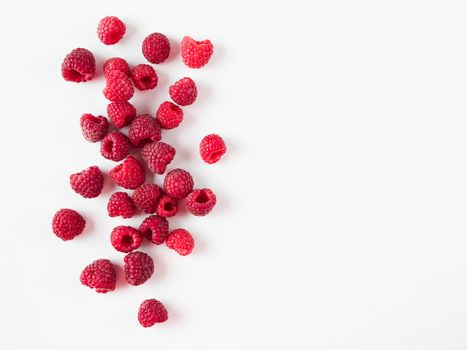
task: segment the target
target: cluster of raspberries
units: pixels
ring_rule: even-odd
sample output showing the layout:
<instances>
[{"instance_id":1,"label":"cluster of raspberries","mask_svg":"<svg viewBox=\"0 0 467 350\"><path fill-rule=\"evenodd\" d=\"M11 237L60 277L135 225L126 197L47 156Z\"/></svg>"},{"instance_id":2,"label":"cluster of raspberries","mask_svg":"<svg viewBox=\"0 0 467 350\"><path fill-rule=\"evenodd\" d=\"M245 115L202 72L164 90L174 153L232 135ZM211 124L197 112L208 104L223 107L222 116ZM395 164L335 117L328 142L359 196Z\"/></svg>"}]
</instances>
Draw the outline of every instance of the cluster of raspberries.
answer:
<instances>
[{"instance_id":1,"label":"cluster of raspberries","mask_svg":"<svg viewBox=\"0 0 467 350\"><path fill-rule=\"evenodd\" d=\"M107 118L101 115L83 114L80 120L81 131L85 140L94 143L100 142L100 152L105 159L119 163L109 171L109 176L116 185L133 192L117 191L110 196L107 207L109 217L131 218L139 212L148 215L137 228L125 225L116 226L110 234L110 243L118 251L126 254L123 259L125 277L128 283L135 286L145 283L154 274L154 261L150 255L138 250L144 238L156 245L164 244L183 256L190 255L196 243L189 231L180 227L170 231L168 218L176 216L182 203L188 213L197 216L204 216L211 212L216 203L216 196L210 188L195 188L195 181L189 172L179 168L167 169L176 156L176 148L162 141L162 131L176 128L182 123L184 114L182 108L195 102L198 91L195 83L190 77L184 77L171 85L168 92L172 100L163 102L152 114L138 114L137 110L129 101L135 93L135 88L142 91L156 88L158 83L157 72L151 64L161 64L168 59L172 45L166 36L160 33L152 33L145 38L142 44L142 54L150 64L139 64L131 67L125 59L118 57L109 58L103 65L102 69L106 84L102 93L109 102L107 106ZM64 80L80 83L92 80L96 72L95 58L91 51L83 48L73 49L64 59L61 69ZM98 259L85 267L80 276L81 283L99 293L108 293L116 288L116 267L109 259ZM75 192L85 198L94 198L100 196L104 183L104 177L100 168L94 165L70 175L70 185ZM73 209L61 209L53 216L52 229L55 235L65 241L73 239L84 231L87 222L82 215ZM208 63L213 53L213 45L209 40L197 41L186 35L180 43L181 59L188 68L200 68ZM108 16L99 21L97 32L99 40L106 45L116 44L125 36L126 25L118 17ZM138 320L144 328L168 320L168 314L163 304L155 299L144 300L139 309ZM217 163L226 152L226 147L222 138L216 134L204 136L199 145L199 155L207 164ZM166 174L161 187L154 183L145 182L146 169L160 175Z\"/></svg>"}]
</instances>

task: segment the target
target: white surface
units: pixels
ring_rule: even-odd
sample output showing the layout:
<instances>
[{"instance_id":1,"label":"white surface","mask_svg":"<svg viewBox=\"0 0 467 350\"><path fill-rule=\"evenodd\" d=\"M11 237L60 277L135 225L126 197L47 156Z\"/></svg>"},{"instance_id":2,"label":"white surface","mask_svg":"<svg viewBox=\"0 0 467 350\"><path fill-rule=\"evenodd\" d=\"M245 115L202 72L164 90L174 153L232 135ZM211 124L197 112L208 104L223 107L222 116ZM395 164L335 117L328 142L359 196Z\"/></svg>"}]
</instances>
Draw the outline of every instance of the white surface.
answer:
<instances>
[{"instance_id":1,"label":"white surface","mask_svg":"<svg viewBox=\"0 0 467 350\"><path fill-rule=\"evenodd\" d=\"M0 310L0 349L246 349L449 350L467 349L467 235L467 126L465 98L467 94L466 1L335 1L272 2L234 1L56 1L4 2L0 5L2 122L1 223L3 237ZM79 271L93 259L107 257L122 266L122 256L108 244L111 228L126 221L107 217L105 207L112 189L108 177L104 195L95 200L83 200L69 188L68 175L95 163L108 171L114 164L101 158L97 145L83 141L78 122L81 113L105 114L102 76L86 84L66 83L60 76L60 62L72 48L85 47L93 51L100 65L106 57L121 55L134 64L146 62L140 53L141 40L154 30L168 34L176 55L167 63L156 67L161 82L154 92L140 93L132 100L141 112L152 112L166 98L169 83L188 74L199 84L199 98L193 106L185 108L186 117L181 128L163 135L179 151L171 167L186 167L194 175L197 185L213 187L220 201L213 214L205 218L181 217L171 221L171 227L184 227L193 232L197 245L193 256L182 258L162 246L141 248L155 256L156 274L147 284L134 288L120 283L116 292L101 296L78 284ZM213 40L216 51L210 64L197 72L184 67L178 58L177 44L184 34ZM52 235L49 221L60 207L76 208L86 216L89 225L81 237L65 244ZM169 322L151 329L142 329L135 318L140 301L153 297L163 300L170 312ZM195 152L201 137L213 131L225 136L229 153L218 165L205 166ZM120 44L107 48L99 42L95 33L98 20L105 15L117 15L127 23L127 34ZM142 215L128 222L137 226Z\"/></svg>"}]
</instances>

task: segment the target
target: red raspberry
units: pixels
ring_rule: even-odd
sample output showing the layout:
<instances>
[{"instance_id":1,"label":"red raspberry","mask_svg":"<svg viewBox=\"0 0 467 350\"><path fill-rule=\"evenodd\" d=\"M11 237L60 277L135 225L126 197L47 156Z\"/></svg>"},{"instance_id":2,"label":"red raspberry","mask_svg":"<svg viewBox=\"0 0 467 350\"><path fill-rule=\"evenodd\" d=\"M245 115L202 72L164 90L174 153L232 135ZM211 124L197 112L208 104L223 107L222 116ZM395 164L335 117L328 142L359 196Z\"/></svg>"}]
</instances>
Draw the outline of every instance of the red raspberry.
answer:
<instances>
[{"instance_id":1,"label":"red raspberry","mask_svg":"<svg viewBox=\"0 0 467 350\"><path fill-rule=\"evenodd\" d=\"M86 223L84 219L79 213L74 210L70 209L60 209L54 216L52 222L52 228L55 235L65 241L73 239L77 235L81 234L85 227Z\"/></svg>"},{"instance_id":2,"label":"red raspberry","mask_svg":"<svg viewBox=\"0 0 467 350\"><path fill-rule=\"evenodd\" d=\"M93 55L89 50L82 48L78 48L73 50L65 57L61 67L62 75L64 79L68 81L78 82L85 82L90 80L94 77L96 68L95 65L95 59Z\"/></svg>"},{"instance_id":3,"label":"red raspberry","mask_svg":"<svg viewBox=\"0 0 467 350\"><path fill-rule=\"evenodd\" d=\"M145 177L144 169L135 157L129 156L120 164L110 170L109 175L117 185L127 189L136 189L144 183Z\"/></svg>"},{"instance_id":4,"label":"red raspberry","mask_svg":"<svg viewBox=\"0 0 467 350\"><path fill-rule=\"evenodd\" d=\"M173 147L165 143L161 142L153 142L145 145L142 150L142 156L147 165L150 170L158 174L162 174L166 171L166 166L172 161L175 155L176 151Z\"/></svg>"},{"instance_id":5,"label":"red raspberry","mask_svg":"<svg viewBox=\"0 0 467 350\"><path fill-rule=\"evenodd\" d=\"M149 65L145 64L139 64L132 69L131 73L131 77L136 88L142 91L152 89L156 87L158 82L158 77L154 68Z\"/></svg>"},{"instance_id":6,"label":"red raspberry","mask_svg":"<svg viewBox=\"0 0 467 350\"><path fill-rule=\"evenodd\" d=\"M168 222L166 218L157 216L155 215L151 215L144 220L140 225L139 229L142 235L153 243L157 245L162 244L165 240L168 234L169 226Z\"/></svg>"},{"instance_id":7,"label":"red raspberry","mask_svg":"<svg viewBox=\"0 0 467 350\"><path fill-rule=\"evenodd\" d=\"M143 302L140 306L138 313L138 319L140 323L143 327L150 327L157 323L161 323L167 321L168 317L167 311L163 304L159 301L155 299L148 299Z\"/></svg>"},{"instance_id":8,"label":"red raspberry","mask_svg":"<svg viewBox=\"0 0 467 350\"><path fill-rule=\"evenodd\" d=\"M128 76L130 76L130 68L127 62L127 61L122 58L118 57L112 57L114 58L107 59L104 64L103 67L104 76L107 77L111 71L116 70L120 71L124 73Z\"/></svg>"},{"instance_id":9,"label":"red raspberry","mask_svg":"<svg viewBox=\"0 0 467 350\"><path fill-rule=\"evenodd\" d=\"M132 252L126 255L124 259L124 266L125 276L128 283L135 286L140 285L147 281L152 275L154 271L154 263L152 258L147 254L142 252L136 251L138 252Z\"/></svg>"},{"instance_id":10,"label":"red raspberry","mask_svg":"<svg viewBox=\"0 0 467 350\"><path fill-rule=\"evenodd\" d=\"M108 216L113 217L121 216L124 218L130 218L136 213L136 208L133 202L127 193L123 192L116 192L111 195L107 206Z\"/></svg>"},{"instance_id":11,"label":"red raspberry","mask_svg":"<svg viewBox=\"0 0 467 350\"><path fill-rule=\"evenodd\" d=\"M113 102L122 102L127 101L133 96L134 92L134 88L130 79L125 73L117 70L112 70L106 77L106 86L103 91L105 97L109 100Z\"/></svg>"},{"instance_id":12,"label":"red raspberry","mask_svg":"<svg viewBox=\"0 0 467 350\"><path fill-rule=\"evenodd\" d=\"M160 199L156 209L156 213L158 216L165 217L171 217L176 215L178 211L178 203L176 199L169 197L171 196L164 195Z\"/></svg>"},{"instance_id":13,"label":"red raspberry","mask_svg":"<svg viewBox=\"0 0 467 350\"><path fill-rule=\"evenodd\" d=\"M142 240L140 231L132 227L128 226L116 226L112 231L110 237L112 246L118 251L128 253L136 249L140 246Z\"/></svg>"},{"instance_id":14,"label":"red raspberry","mask_svg":"<svg viewBox=\"0 0 467 350\"><path fill-rule=\"evenodd\" d=\"M223 140L219 135L215 134L211 134L204 137L200 143L199 150L201 157L206 163L211 164L215 163L220 160L220 159L226 152L226 148L225 144Z\"/></svg>"},{"instance_id":15,"label":"red raspberry","mask_svg":"<svg viewBox=\"0 0 467 350\"><path fill-rule=\"evenodd\" d=\"M185 198L192 190L194 185L193 179L189 172L182 169L174 169L168 173L165 177L163 185L164 192L168 195L174 198L179 199Z\"/></svg>"},{"instance_id":16,"label":"red raspberry","mask_svg":"<svg viewBox=\"0 0 467 350\"><path fill-rule=\"evenodd\" d=\"M167 247L174 250L178 253L183 256L189 255L192 251L194 247L194 239L188 231L184 229L176 229L169 234L166 240Z\"/></svg>"},{"instance_id":17,"label":"red raspberry","mask_svg":"<svg viewBox=\"0 0 467 350\"><path fill-rule=\"evenodd\" d=\"M93 262L84 268L80 276L80 280L82 284L89 287L94 290L98 293L106 293L115 289L116 283L116 274L115 269L113 265L110 260L104 259L98 259Z\"/></svg>"},{"instance_id":18,"label":"red raspberry","mask_svg":"<svg viewBox=\"0 0 467 350\"><path fill-rule=\"evenodd\" d=\"M197 96L197 88L195 82L190 78L184 77L169 87L169 93L173 101L179 105L183 106L190 105L194 102Z\"/></svg>"},{"instance_id":19,"label":"red raspberry","mask_svg":"<svg viewBox=\"0 0 467 350\"><path fill-rule=\"evenodd\" d=\"M161 131L160 127L154 118L147 114L143 114L136 117L132 122L129 130L128 135L131 141L135 146L139 147L143 147L147 143L151 141L159 141L161 138Z\"/></svg>"},{"instance_id":20,"label":"red raspberry","mask_svg":"<svg viewBox=\"0 0 467 350\"><path fill-rule=\"evenodd\" d=\"M183 118L183 112L181 108L169 101L164 101L159 107L156 113L156 119L160 126L164 129L172 129L177 127L182 122Z\"/></svg>"},{"instance_id":21,"label":"red raspberry","mask_svg":"<svg viewBox=\"0 0 467 350\"><path fill-rule=\"evenodd\" d=\"M80 119L80 123L83 135L86 140L90 142L95 142L99 141L107 134L109 126L108 122L106 118L102 116L94 116L91 114L83 114Z\"/></svg>"},{"instance_id":22,"label":"red raspberry","mask_svg":"<svg viewBox=\"0 0 467 350\"><path fill-rule=\"evenodd\" d=\"M142 46L142 52L144 56L148 61L152 63L157 64L164 62L168 58L170 51L170 44L168 39L165 35L158 33L154 33L147 36L144 40Z\"/></svg>"},{"instance_id":23,"label":"red raspberry","mask_svg":"<svg viewBox=\"0 0 467 350\"><path fill-rule=\"evenodd\" d=\"M113 125L117 128L122 128L127 125L128 125L132 122L136 115L136 110L134 106L128 102L116 102L110 103L107 107L107 113Z\"/></svg>"},{"instance_id":24,"label":"red raspberry","mask_svg":"<svg viewBox=\"0 0 467 350\"><path fill-rule=\"evenodd\" d=\"M189 36L185 36L182 40L181 47L181 53L183 62L190 68L200 68L208 63L213 53L213 46L210 40L197 41L193 39Z\"/></svg>"},{"instance_id":25,"label":"red raspberry","mask_svg":"<svg viewBox=\"0 0 467 350\"><path fill-rule=\"evenodd\" d=\"M216 203L216 197L214 193L209 189L206 188L202 189L195 189L187 196L186 201L186 207L187 211L196 216L204 216L208 214L212 210Z\"/></svg>"},{"instance_id":26,"label":"red raspberry","mask_svg":"<svg viewBox=\"0 0 467 350\"><path fill-rule=\"evenodd\" d=\"M131 147L131 143L127 136L120 132L114 131L105 136L101 143L100 151L103 157L110 160L116 161L120 161L129 155Z\"/></svg>"},{"instance_id":27,"label":"red raspberry","mask_svg":"<svg viewBox=\"0 0 467 350\"><path fill-rule=\"evenodd\" d=\"M101 193L103 186L103 176L100 170L97 166L92 166L87 169L77 173L70 175L70 183L73 190L85 198L93 198L97 197Z\"/></svg>"},{"instance_id":28,"label":"red raspberry","mask_svg":"<svg viewBox=\"0 0 467 350\"><path fill-rule=\"evenodd\" d=\"M122 39L125 33L126 29L125 25L119 18L112 16L107 16L100 20L97 31L98 36L101 42L107 45L111 45L115 44Z\"/></svg>"},{"instance_id":29,"label":"red raspberry","mask_svg":"<svg viewBox=\"0 0 467 350\"><path fill-rule=\"evenodd\" d=\"M135 190L132 195L132 199L138 209L139 208L142 212L149 214L153 214L156 210L157 204L162 194L162 190L155 184L149 183L143 185Z\"/></svg>"}]
</instances>

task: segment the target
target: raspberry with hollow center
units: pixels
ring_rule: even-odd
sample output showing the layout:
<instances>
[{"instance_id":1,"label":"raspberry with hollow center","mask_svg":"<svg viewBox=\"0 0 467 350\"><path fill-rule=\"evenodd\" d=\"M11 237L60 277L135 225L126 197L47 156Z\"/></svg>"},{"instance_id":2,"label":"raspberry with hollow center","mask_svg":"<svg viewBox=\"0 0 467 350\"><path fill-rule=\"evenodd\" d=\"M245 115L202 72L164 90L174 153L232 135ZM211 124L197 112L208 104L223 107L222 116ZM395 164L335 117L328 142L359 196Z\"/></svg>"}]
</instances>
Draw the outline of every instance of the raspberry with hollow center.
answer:
<instances>
[{"instance_id":1,"label":"raspberry with hollow center","mask_svg":"<svg viewBox=\"0 0 467 350\"><path fill-rule=\"evenodd\" d=\"M168 58L170 51L170 45L169 41L166 36L160 33L152 33L145 38L142 45L142 52L144 56L148 61L152 63L157 64L164 62Z\"/></svg>"},{"instance_id":2,"label":"raspberry with hollow center","mask_svg":"<svg viewBox=\"0 0 467 350\"><path fill-rule=\"evenodd\" d=\"M137 252L132 252L126 255L124 259L124 265L125 277L129 284L136 286L142 284L148 280L152 275L154 271L154 263L152 258L147 254L143 252L135 251Z\"/></svg>"},{"instance_id":3,"label":"raspberry with hollow center","mask_svg":"<svg viewBox=\"0 0 467 350\"><path fill-rule=\"evenodd\" d=\"M183 120L183 112L181 108L169 101L164 101L159 107L156 113L156 119L160 126L164 129L171 129L175 128L180 125Z\"/></svg>"},{"instance_id":4,"label":"raspberry with hollow center","mask_svg":"<svg viewBox=\"0 0 467 350\"><path fill-rule=\"evenodd\" d=\"M128 76L130 76L130 69L129 65L125 59L118 57L113 57L111 58L106 60L103 66L103 72L105 77L107 77L111 71L116 70L120 71L124 73Z\"/></svg>"},{"instance_id":5,"label":"raspberry with hollow center","mask_svg":"<svg viewBox=\"0 0 467 350\"><path fill-rule=\"evenodd\" d=\"M134 106L130 103L125 101L126 102L116 102L110 103L107 107L107 113L113 125L117 128L122 128L125 126L130 124L136 116L136 110Z\"/></svg>"},{"instance_id":6,"label":"raspberry with hollow center","mask_svg":"<svg viewBox=\"0 0 467 350\"><path fill-rule=\"evenodd\" d=\"M124 218L131 218L136 213L136 208L133 202L127 193L123 192L116 192L111 195L108 202L107 209L108 215L111 217L115 217L120 216Z\"/></svg>"},{"instance_id":7,"label":"raspberry with hollow center","mask_svg":"<svg viewBox=\"0 0 467 350\"><path fill-rule=\"evenodd\" d=\"M141 242L141 235L140 231L130 226L116 226L112 231L110 236L111 244L116 250L121 252L128 253L136 249L140 246Z\"/></svg>"},{"instance_id":8,"label":"raspberry with hollow center","mask_svg":"<svg viewBox=\"0 0 467 350\"><path fill-rule=\"evenodd\" d=\"M165 171L167 166L173 159L175 155L176 151L173 147L163 142L153 142L145 145L142 150L142 156L145 162L149 169L157 174L163 174Z\"/></svg>"},{"instance_id":9,"label":"raspberry with hollow center","mask_svg":"<svg viewBox=\"0 0 467 350\"><path fill-rule=\"evenodd\" d=\"M114 16L108 16L101 19L98 25L97 31L98 37L103 44L107 45L111 45L115 44L121 40L124 35L126 31L126 27L124 23L118 18Z\"/></svg>"},{"instance_id":10,"label":"raspberry with hollow center","mask_svg":"<svg viewBox=\"0 0 467 350\"><path fill-rule=\"evenodd\" d=\"M115 289L116 283L116 274L115 269L113 265L110 260L104 259L98 259L93 262L84 268L80 276L80 280L82 284L94 290L98 293L106 293Z\"/></svg>"},{"instance_id":11,"label":"raspberry with hollow center","mask_svg":"<svg viewBox=\"0 0 467 350\"><path fill-rule=\"evenodd\" d=\"M159 141L161 138L161 131L160 127L154 118L153 118L148 114L138 115L132 122L128 134L129 138L133 144L137 147L142 147L149 142L154 141Z\"/></svg>"},{"instance_id":12,"label":"raspberry with hollow center","mask_svg":"<svg viewBox=\"0 0 467 350\"><path fill-rule=\"evenodd\" d=\"M144 184L135 190L132 195L132 199L138 209L145 213L150 214L155 213L157 205L159 200L162 195L162 191L160 187L155 184L149 183L148 184Z\"/></svg>"},{"instance_id":13,"label":"raspberry with hollow center","mask_svg":"<svg viewBox=\"0 0 467 350\"><path fill-rule=\"evenodd\" d=\"M169 234L166 240L166 244L168 248L172 249L182 256L190 255L194 247L194 239L188 231L184 229L176 229Z\"/></svg>"},{"instance_id":14,"label":"raspberry with hollow center","mask_svg":"<svg viewBox=\"0 0 467 350\"><path fill-rule=\"evenodd\" d=\"M191 192L187 197L185 202L187 211L196 216L204 216L208 214L212 210L216 203L216 197L212 190L205 188L201 189L196 189Z\"/></svg>"},{"instance_id":15,"label":"raspberry with hollow center","mask_svg":"<svg viewBox=\"0 0 467 350\"><path fill-rule=\"evenodd\" d=\"M117 70L112 70L106 77L106 85L103 91L104 96L109 100L113 102L124 102L129 100L133 96L134 92L134 88L132 83L130 79L124 72Z\"/></svg>"},{"instance_id":16,"label":"raspberry with hollow center","mask_svg":"<svg viewBox=\"0 0 467 350\"><path fill-rule=\"evenodd\" d=\"M81 234L84 229L86 224L85 220L77 211L70 209L61 209L55 213L52 221L52 225L53 233L64 241L71 240L78 235Z\"/></svg>"},{"instance_id":17,"label":"raspberry with hollow center","mask_svg":"<svg viewBox=\"0 0 467 350\"><path fill-rule=\"evenodd\" d=\"M193 179L190 173L182 169L174 169L167 174L164 179L163 186L164 192L168 195L174 198L179 199L185 198L192 190L194 185Z\"/></svg>"},{"instance_id":18,"label":"raspberry with hollow center","mask_svg":"<svg viewBox=\"0 0 467 350\"><path fill-rule=\"evenodd\" d=\"M158 82L158 77L154 68L149 65L145 64L139 64L132 69L131 73L131 77L134 84L136 88L142 91L152 89L156 87Z\"/></svg>"},{"instance_id":19,"label":"raspberry with hollow center","mask_svg":"<svg viewBox=\"0 0 467 350\"><path fill-rule=\"evenodd\" d=\"M103 176L100 170L97 166L91 166L89 168L77 173L70 175L70 183L73 190L85 198L94 198L98 196L101 192L103 187Z\"/></svg>"},{"instance_id":20,"label":"raspberry with hollow center","mask_svg":"<svg viewBox=\"0 0 467 350\"><path fill-rule=\"evenodd\" d=\"M200 155L204 162L211 164L215 163L220 160L221 157L225 154L227 149L223 140L219 135L215 134L211 134L204 137L200 143L199 150Z\"/></svg>"},{"instance_id":21,"label":"raspberry with hollow center","mask_svg":"<svg viewBox=\"0 0 467 350\"><path fill-rule=\"evenodd\" d=\"M195 82L190 78L184 77L169 87L169 94L173 101L179 105L183 106L190 105L196 100L197 94L197 88Z\"/></svg>"},{"instance_id":22,"label":"raspberry with hollow center","mask_svg":"<svg viewBox=\"0 0 467 350\"><path fill-rule=\"evenodd\" d=\"M213 46L210 40L197 41L189 36L185 36L182 40L181 47L181 54L183 62L189 67L197 69L202 67L208 63L213 53Z\"/></svg>"},{"instance_id":23,"label":"raspberry with hollow center","mask_svg":"<svg viewBox=\"0 0 467 350\"><path fill-rule=\"evenodd\" d=\"M120 132L117 131L109 133L107 136L105 136L101 143L100 151L103 157L110 160L116 161L120 161L129 155L131 147L131 143L127 136Z\"/></svg>"},{"instance_id":24,"label":"raspberry with hollow center","mask_svg":"<svg viewBox=\"0 0 467 350\"><path fill-rule=\"evenodd\" d=\"M157 206L156 210L156 214L159 216L164 217L171 217L175 216L178 212L178 204L177 200L167 195L163 195L160 199Z\"/></svg>"},{"instance_id":25,"label":"raspberry with hollow center","mask_svg":"<svg viewBox=\"0 0 467 350\"><path fill-rule=\"evenodd\" d=\"M99 141L107 134L109 126L108 122L106 118L102 116L95 116L91 114L83 114L80 120L80 124L84 138L88 141L93 143Z\"/></svg>"},{"instance_id":26,"label":"raspberry with hollow center","mask_svg":"<svg viewBox=\"0 0 467 350\"><path fill-rule=\"evenodd\" d=\"M122 163L110 170L109 174L115 183L120 186L127 189L136 189L144 183L145 177L144 169L135 157L129 155Z\"/></svg>"},{"instance_id":27,"label":"raspberry with hollow center","mask_svg":"<svg viewBox=\"0 0 467 350\"><path fill-rule=\"evenodd\" d=\"M96 69L95 64L95 59L91 51L83 48L78 48L73 50L64 58L61 68L62 75L65 80L79 83L80 82L85 82L90 80L94 77Z\"/></svg>"},{"instance_id":28,"label":"raspberry with hollow center","mask_svg":"<svg viewBox=\"0 0 467 350\"><path fill-rule=\"evenodd\" d=\"M153 243L157 245L162 244L165 240L168 234L169 226L168 222L166 218L157 216L155 215L151 215L144 220L140 225L139 229L143 237L147 238L149 240Z\"/></svg>"}]
</instances>

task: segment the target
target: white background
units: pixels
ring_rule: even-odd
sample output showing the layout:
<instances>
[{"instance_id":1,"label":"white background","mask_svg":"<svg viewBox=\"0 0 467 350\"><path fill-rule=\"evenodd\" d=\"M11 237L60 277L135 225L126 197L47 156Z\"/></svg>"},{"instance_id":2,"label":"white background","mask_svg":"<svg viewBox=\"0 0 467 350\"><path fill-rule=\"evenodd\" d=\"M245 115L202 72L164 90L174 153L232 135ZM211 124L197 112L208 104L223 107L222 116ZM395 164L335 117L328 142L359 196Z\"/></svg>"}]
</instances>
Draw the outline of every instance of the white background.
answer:
<instances>
[{"instance_id":1,"label":"white background","mask_svg":"<svg viewBox=\"0 0 467 350\"><path fill-rule=\"evenodd\" d=\"M196 1L4 1L0 6L1 64L1 200L0 348L5 349L273 349L419 350L467 348L467 107L467 7L465 1L368 0L344 1ZM170 226L188 228L197 240L193 255L184 258L162 246L143 245L142 249L155 257L156 273L147 284L137 287L126 286L121 275L122 256L109 245L110 230L126 221L106 216L107 197L116 189L107 178L104 192L98 199L84 200L70 189L67 176L94 164L107 171L115 164L102 158L97 145L85 142L80 132L79 119L82 113L106 114L102 74L87 84L66 83L60 76L61 59L73 48L84 47L94 51L99 68L106 57L121 56L133 64L146 63L140 51L141 40L152 31L166 33L174 50L169 62L155 66L161 80L154 91L139 93L132 100L140 112L154 113L159 103L168 98L168 85L186 75L198 82L199 96L195 104L185 108L185 119L180 129L164 132L164 139L179 151L170 168L183 167L191 171L198 187L211 187L218 195L218 205L209 217L197 218L183 214L170 222ZM110 258L120 267L117 291L101 296L79 284L81 268L96 258ZM199 39L210 38L216 49L210 64L201 70L189 70L179 59L178 44L185 33ZM51 217L62 206L82 211L88 222L85 232L73 241L63 243L51 233ZM217 165L206 166L196 153L200 138L213 131L224 136L229 152ZM138 305L146 298L157 298L166 304L170 321L145 330L137 322ZM98 20L106 15L117 15L127 24L127 34L119 44L106 48L95 34ZM138 226L144 215L125 222Z\"/></svg>"}]
</instances>

